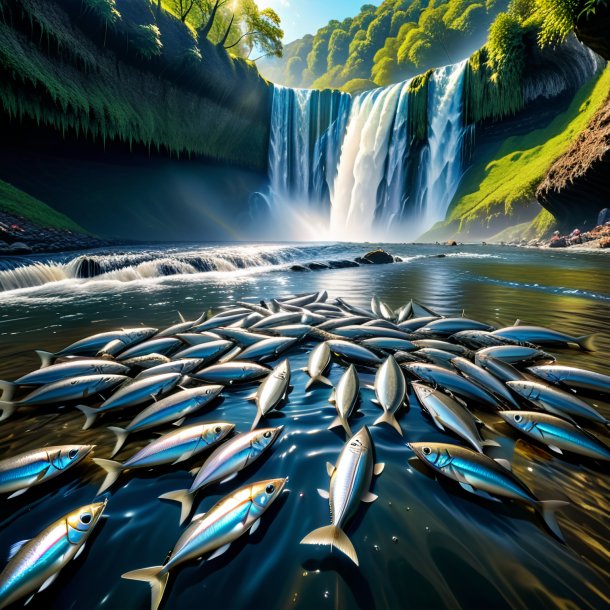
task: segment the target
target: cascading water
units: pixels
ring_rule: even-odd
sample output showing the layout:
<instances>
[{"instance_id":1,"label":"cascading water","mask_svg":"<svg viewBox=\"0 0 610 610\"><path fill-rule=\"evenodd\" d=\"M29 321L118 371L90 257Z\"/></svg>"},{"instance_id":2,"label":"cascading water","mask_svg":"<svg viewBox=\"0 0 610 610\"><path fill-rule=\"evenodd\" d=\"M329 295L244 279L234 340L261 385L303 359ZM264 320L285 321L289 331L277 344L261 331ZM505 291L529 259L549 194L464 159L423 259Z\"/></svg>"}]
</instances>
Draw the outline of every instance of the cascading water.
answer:
<instances>
[{"instance_id":1,"label":"cascading water","mask_svg":"<svg viewBox=\"0 0 610 610\"><path fill-rule=\"evenodd\" d=\"M466 61L458 64L441 68L434 72L430 80L428 100L428 136L426 146L422 152L422 181L417 189L416 212L417 231L424 231L445 218L446 212L459 184L463 172L462 153L463 142L466 131L462 117L462 90Z\"/></svg>"},{"instance_id":2,"label":"cascading water","mask_svg":"<svg viewBox=\"0 0 610 610\"><path fill-rule=\"evenodd\" d=\"M443 218L462 173L462 141L465 131L461 117L462 88L465 62L436 70L430 81L428 107L429 134L424 146L412 146L408 126L409 81L363 93L353 98L345 94L278 87L274 88L269 155L270 195L268 203L273 219L285 229L290 225L302 239L314 225L313 237L352 241L376 239L383 240L401 240L412 238ZM328 95L324 105L322 94Z\"/></svg>"}]
</instances>

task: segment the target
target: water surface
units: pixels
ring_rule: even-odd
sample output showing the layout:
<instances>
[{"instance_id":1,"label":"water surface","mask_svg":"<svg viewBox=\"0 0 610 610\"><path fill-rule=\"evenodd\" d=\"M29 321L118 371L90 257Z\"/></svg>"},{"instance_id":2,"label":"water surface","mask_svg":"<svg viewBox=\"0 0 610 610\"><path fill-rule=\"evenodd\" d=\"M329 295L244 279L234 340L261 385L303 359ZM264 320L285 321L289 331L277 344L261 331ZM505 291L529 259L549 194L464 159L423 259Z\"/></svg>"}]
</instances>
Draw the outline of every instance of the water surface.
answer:
<instances>
[{"instance_id":1,"label":"water surface","mask_svg":"<svg viewBox=\"0 0 610 610\"><path fill-rule=\"evenodd\" d=\"M538 518L527 507L478 499L447 483L434 480L411 466L407 441L459 441L442 434L422 414L414 398L399 418L405 439L388 426L371 427L378 459L387 466L372 488L380 499L362 507L347 531L359 554L360 568L325 548L298 545L303 535L329 521L328 505L315 490L328 487L325 462L335 462L344 441L339 431L325 430L335 414L324 385L305 392L306 375L302 371L311 342L290 352L294 388L280 414L268 422L287 426L268 456L225 485L215 485L197 497L198 512L203 512L241 483L289 475L289 492L265 515L257 533L238 542L219 559L178 569L170 581L164 608L355 608L604 608L609 606L610 480L607 467L586 460L559 458L521 441L517 443L513 470L541 499L568 499L572 505L558 515L568 544L562 545L549 535ZM38 365L33 349L55 350L84 335L141 323L161 328L178 320L178 310L189 319L232 300L255 296L265 298L323 289L364 307L374 293L396 308L412 297L446 314L462 314L501 326L518 319L579 335L600 331L599 351L589 354L568 349L555 352L560 361L610 374L610 272L605 255L479 246L459 247L387 245L389 251L406 259L400 264L297 273L287 269L292 263L348 258L362 254L370 245L250 245L245 264L243 246L157 246L96 254L105 265L113 257L141 257L90 279L65 276L33 287L0 291L0 378L13 379ZM119 578L125 571L161 563L181 533L177 506L157 500L158 495L190 485L189 469L201 463L204 457L179 467L127 474L110 491L107 516L81 557L27 607L60 610L87 608L149 608L147 585ZM37 533L71 508L90 502L105 475L89 460L66 475L0 505L0 550ZM103 427L109 418L87 432L81 431L83 416L70 408L26 410L0 427L1 458L42 445L94 441L98 458L109 456L115 437ZM229 420L242 432L249 429L256 408L245 400L252 387L228 391L198 420ZM232 268L203 270L164 274L179 259L204 255L226 260L227 248L233 248ZM75 260L79 254L23 259L20 264L4 262L4 269L41 262L52 268ZM369 391L362 391L361 416L352 427L373 423L379 413ZM124 460L153 436L135 435L118 457ZM335 383L344 369L334 363L329 376ZM360 369L363 382L372 382L374 370ZM610 405L598 402L601 412L610 417ZM610 441L605 431L596 426L595 433ZM498 423L497 432L516 437Z\"/></svg>"}]
</instances>

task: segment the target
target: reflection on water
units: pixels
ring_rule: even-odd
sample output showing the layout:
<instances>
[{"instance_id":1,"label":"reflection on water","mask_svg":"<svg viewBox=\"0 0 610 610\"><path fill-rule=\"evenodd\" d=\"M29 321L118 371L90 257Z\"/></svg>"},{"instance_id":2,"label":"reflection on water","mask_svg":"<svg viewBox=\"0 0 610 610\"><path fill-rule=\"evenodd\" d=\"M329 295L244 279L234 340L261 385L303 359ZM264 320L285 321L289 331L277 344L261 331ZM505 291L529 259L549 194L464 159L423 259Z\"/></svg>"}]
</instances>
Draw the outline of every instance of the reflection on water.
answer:
<instances>
[{"instance_id":1,"label":"reflection on water","mask_svg":"<svg viewBox=\"0 0 610 610\"><path fill-rule=\"evenodd\" d=\"M361 508L348 530L362 563L359 569L326 548L298 545L303 535L329 521L328 503L319 497L315 488L328 488L325 462L336 462L343 440L339 430L326 431L336 412L328 402L329 388L317 386L305 394L306 375L297 370L305 364L308 344L291 353L294 388L281 412L269 422L286 425L283 435L261 461L232 481L197 495L198 512L205 511L232 489L248 481L290 475L289 493L265 515L259 529L213 562L185 566L171 578L164 608L362 608L602 608L610 605L610 519L608 512L610 485L607 467L586 461L556 457L520 440L516 450L514 470L542 499L569 499L572 505L558 514L568 545L551 538L532 511L522 506L481 500L444 481L436 481L409 464L412 454L404 442L447 439L420 411L414 398L399 420L406 436L402 440L387 426L371 428L378 460L388 465L373 487L380 499ZM364 306L373 292L395 307L412 297L446 313L461 313L502 326L520 319L579 335L601 330L600 350L592 354L562 349L560 361L609 373L610 273L605 256L495 248L467 248L447 258L427 258L443 249L434 247L387 246L394 253L407 256L427 255L401 264L306 273L285 272L204 274L186 280L178 276L150 282L64 283L1 295L0 304L0 378L12 379L37 365L32 349L58 349L80 336L120 326L151 325L162 327L176 321L178 311L191 318L226 301L256 295L263 297L323 289ZM190 484L189 469L201 459L172 468L126 474L112 490L105 520L85 551L46 592L36 596L28 607L58 610L89 608L148 608L150 594L145 584L121 580L120 575L128 570L161 563L181 533L176 505L157 500L158 495ZM37 532L71 508L89 502L105 475L88 460L72 473L0 505L0 550ZM83 416L69 409L51 410L28 410L0 428L1 457L43 444L98 443L97 457L109 456L115 437L101 426L82 432ZM229 391L197 420L232 420L240 432L249 429L256 408L245 399L252 387ZM357 428L373 422L380 412L365 389ZM125 459L152 437L137 434L118 458ZM517 439L511 430L491 418L498 431ZM335 363L329 377L336 383L343 370ZM363 383L372 382L372 371L361 370ZM610 406L602 403L599 410L610 417ZM607 433L597 427L594 432L609 441Z\"/></svg>"}]
</instances>

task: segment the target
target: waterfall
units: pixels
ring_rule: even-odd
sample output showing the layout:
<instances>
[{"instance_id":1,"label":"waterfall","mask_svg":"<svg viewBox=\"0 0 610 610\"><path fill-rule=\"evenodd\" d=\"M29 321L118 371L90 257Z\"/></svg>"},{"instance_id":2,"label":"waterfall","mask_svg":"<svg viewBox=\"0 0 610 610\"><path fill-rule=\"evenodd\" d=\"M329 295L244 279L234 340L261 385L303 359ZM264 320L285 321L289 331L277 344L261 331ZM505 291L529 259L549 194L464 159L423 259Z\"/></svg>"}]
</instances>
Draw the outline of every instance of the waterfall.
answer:
<instances>
[{"instance_id":1,"label":"waterfall","mask_svg":"<svg viewBox=\"0 0 610 610\"><path fill-rule=\"evenodd\" d=\"M271 218L292 236L346 241L413 239L443 218L457 188L462 172L462 142L466 131L462 119L462 90L465 62L435 70L431 77L428 89L428 134L425 142L414 144L408 130L409 81L365 92L354 97L335 91L321 91L275 87L273 94L269 158L270 196L266 200Z\"/></svg>"}]
</instances>

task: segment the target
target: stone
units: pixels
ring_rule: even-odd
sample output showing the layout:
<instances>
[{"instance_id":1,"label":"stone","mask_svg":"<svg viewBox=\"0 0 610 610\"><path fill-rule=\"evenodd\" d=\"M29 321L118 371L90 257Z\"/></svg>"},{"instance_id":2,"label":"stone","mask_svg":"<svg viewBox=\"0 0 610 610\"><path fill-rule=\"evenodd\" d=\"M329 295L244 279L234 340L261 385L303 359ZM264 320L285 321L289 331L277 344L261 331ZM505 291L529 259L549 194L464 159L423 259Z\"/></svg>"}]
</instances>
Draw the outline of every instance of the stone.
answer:
<instances>
[{"instance_id":1,"label":"stone","mask_svg":"<svg viewBox=\"0 0 610 610\"><path fill-rule=\"evenodd\" d=\"M332 268L342 268L357 267L359 266L357 262L356 261L346 260L332 260L328 263L331 269Z\"/></svg>"},{"instance_id":2,"label":"stone","mask_svg":"<svg viewBox=\"0 0 610 610\"><path fill-rule=\"evenodd\" d=\"M394 262L394 257L388 253L381 249L376 249L378 250L371 251L365 254L362 258L372 264L386 264Z\"/></svg>"},{"instance_id":3,"label":"stone","mask_svg":"<svg viewBox=\"0 0 610 610\"><path fill-rule=\"evenodd\" d=\"M597 220L597 225L603 225L607 222L610 221L610 209L608 208L603 208L599 213Z\"/></svg>"},{"instance_id":4,"label":"stone","mask_svg":"<svg viewBox=\"0 0 610 610\"><path fill-rule=\"evenodd\" d=\"M329 267L327 264L318 262L307 263L306 267L313 271L318 270L328 269Z\"/></svg>"},{"instance_id":5,"label":"stone","mask_svg":"<svg viewBox=\"0 0 610 610\"><path fill-rule=\"evenodd\" d=\"M292 265L290 268L291 271L302 272L307 272L311 270L306 267L305 266L296 264L297 265Z\"/></svg>"},{"instance_id":6,"label":"stone","mask_svg":"<svg viewBox=\"0 0 610 610\"><path fill-rule=\"evenodd\" d=\"M32 252L32 248L26 244L22 242L15 242L10 245L10 249L11 253L18 254L26 254Z\"/></svg>"}]
</instances>

